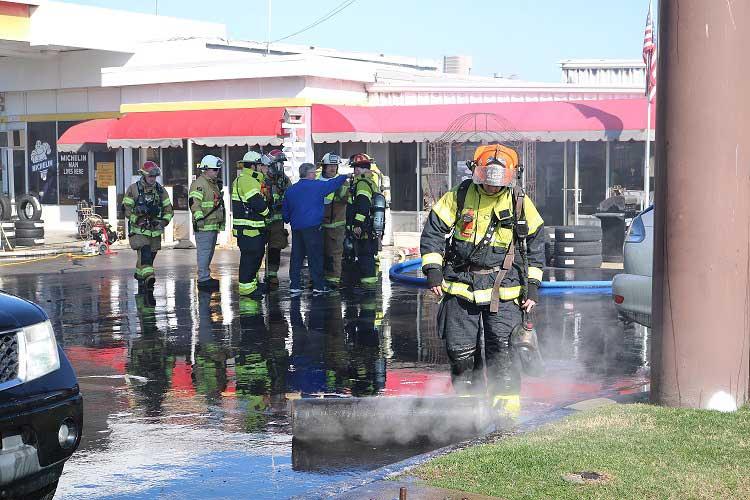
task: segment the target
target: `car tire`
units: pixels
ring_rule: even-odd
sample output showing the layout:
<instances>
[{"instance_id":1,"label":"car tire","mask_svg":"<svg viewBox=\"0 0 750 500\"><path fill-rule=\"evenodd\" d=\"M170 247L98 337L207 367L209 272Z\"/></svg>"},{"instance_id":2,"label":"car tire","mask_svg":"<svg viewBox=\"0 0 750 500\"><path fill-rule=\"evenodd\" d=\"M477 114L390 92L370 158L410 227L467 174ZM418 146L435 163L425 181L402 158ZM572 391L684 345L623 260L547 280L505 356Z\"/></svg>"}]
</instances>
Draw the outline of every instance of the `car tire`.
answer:
<instances>
[{"instance_id":1,"label":"car tire","mask_svg":"<svg viewBox=\"0 0 750 500\"><path fill-rule=\"evenodd\" d=\"M44 239L44 229L42 228L29 229L17 228L15 231L15 235L17 238L30 239Z\"/></svg>"},{"instance_id":2,"label":"car tire","mask_svg":"<svg viewBox=\"0 0 750 500\"><path fill-rule=\"evenodd\" d=\"M544 226L544 230L546 237L546 241L553 242L555 241L555 231L557 227L558 226Z\"/></svg>"},{"instance_id":3,"label":"car tire","mask_svg":"<svg viewBox=\"0 0 750 500\"><path fill-rule=\"evenodd\" d=\"M596 269L601 268L603 260L601 255L595 256L561 256L559 255L555 257L555 266L559 268L590 269Z\"/></svg>"},{"instance_id":4,"label":"car tire","mask_svg":"<svg viewBox=\"0 0 750 500\"><path fill-rule=\"evenodd\" d=\"M566 226L555 228L555 241L559 242L563 241L588 242L602 241L602 229L598 226L584 226L578 225L576 226Z\"/></svg>"},{"instance_id":5,"label":"car tire","mask_svg":"<svg viewBox=\"0 0 750 500\"><path fill-rule=\"evenodd\" d=\"M16 229L44 229L44 220L16 220L14 223Z\"/></svg>"},{"instance_id":6,"label":"car tire","mask_svg":"<svg viewBox=\"0 0 750 500\"><path fill-rule=\"evenodd\" d=\"M44 245L45 241L45 238L22 238L16 237L15 241L17 246L24 247L30 247Z\"/></svg>"},{"instance_id":7,"label":"car tire","mask_svg":"<svg viewBox=\"0 0 750 500\"><path fill-rule=\"evenodd\" d=\"M42 206L38 198L31 194L26 194L19 197L16 201L17 212L19 219L36 221L41 219L42 211Z\"/></svg>"},{"instance_id":8,"label":"car tire","mask_svg":"<svg viewBox=\"0 0 750 500\"><path fill-rule=\"evenodd\" d=\"M555 255L563 257L571 255L578 256L602 256L602 241L587 242L565 241L555 242L555 247L554 251Z\"/></svg>"},{"instance_id":9,"label":"car tire","mask_svg":"<svg viewBox=\"0 0 750 500\"><path fill-rule=\"evenodd\" d=\"M11 219L12 211L12 205L11 200L8 196L0 196L0 221L7 221Z\"/></svg>"}]
</instances>

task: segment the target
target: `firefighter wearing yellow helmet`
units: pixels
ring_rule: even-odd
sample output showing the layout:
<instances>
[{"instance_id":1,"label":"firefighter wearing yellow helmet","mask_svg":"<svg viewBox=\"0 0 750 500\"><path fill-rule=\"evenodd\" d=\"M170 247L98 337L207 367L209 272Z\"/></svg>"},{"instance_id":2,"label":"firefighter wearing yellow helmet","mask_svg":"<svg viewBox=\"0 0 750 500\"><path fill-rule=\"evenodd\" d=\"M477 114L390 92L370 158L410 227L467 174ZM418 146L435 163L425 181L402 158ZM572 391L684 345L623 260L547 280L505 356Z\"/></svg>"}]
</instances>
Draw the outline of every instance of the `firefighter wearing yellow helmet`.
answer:
<instances>
[{"instance_id":1,"label":"firefighter wearing yellow helmet","mask_svg":"<svg viewBox=\"0 0 750 500\"><path fill-rule=\"evenodd\" d=\"M493 396L493 404L500 415L514 417L520 410L520 370L512 361L510 342L511 330L522 321L522 313L528 313L536 305L544 261L543 221L532 201L517 185L518 156L515 150L501 145L489 145L478 148L470 165L473 169L473 177L464 181L443 196L431 209L421 237L422 270L427 277L429 288L442 299L438 312L439 335L444 339L451 366L452 383L457 394L484 394L483 378L473 373L481 368L478 362L480 324L484 331L484 346L489 394Z\"/></svg>"}]
</instances>

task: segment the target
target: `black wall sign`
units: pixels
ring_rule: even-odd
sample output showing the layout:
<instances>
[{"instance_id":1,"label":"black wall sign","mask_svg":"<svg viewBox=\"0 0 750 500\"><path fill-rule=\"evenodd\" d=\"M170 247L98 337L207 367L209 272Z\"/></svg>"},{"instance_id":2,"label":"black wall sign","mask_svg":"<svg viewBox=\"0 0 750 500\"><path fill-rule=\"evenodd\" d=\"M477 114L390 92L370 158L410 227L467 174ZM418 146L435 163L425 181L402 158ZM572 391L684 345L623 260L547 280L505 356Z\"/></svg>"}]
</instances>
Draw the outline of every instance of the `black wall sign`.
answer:
<instances>
[{"instance_id":1,"label":"black wall sign","mask_svg":"<svg viewBox=\"0 0 750 500\"><path fill-rule=\"evenodd\" d=\"M56 132L56 122L30 122L28 126L28 150L29 160L28 164L29 174L29 191L39 196L41 202L45 204L58 204L57 175Z\"/></svg>"}]
</instances>

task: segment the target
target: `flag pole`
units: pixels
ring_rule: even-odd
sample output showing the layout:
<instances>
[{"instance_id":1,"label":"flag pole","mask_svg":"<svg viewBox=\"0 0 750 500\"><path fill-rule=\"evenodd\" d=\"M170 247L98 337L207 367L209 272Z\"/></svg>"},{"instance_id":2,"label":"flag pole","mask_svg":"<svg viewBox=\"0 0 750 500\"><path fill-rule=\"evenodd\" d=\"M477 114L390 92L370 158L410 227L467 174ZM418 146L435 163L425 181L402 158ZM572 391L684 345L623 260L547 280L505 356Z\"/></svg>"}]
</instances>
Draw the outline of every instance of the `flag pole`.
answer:
<instances>
[{"instance_id":1,"label":"flag pole","mask_svg":"<svg viewBox=\"0 0 750 500\"><path fill-rule=\"evenodd\" d=\"M649 25L651 29L650 41L651 45L651 49L648 53L646 70L645 72L646 80L647 116L647 124L645 138L645 147L643 173L643 181L644 195L641 201L641 209L644 210L649 205L650 187L649 165L650 161L651 125L651 116L652 96L654 93L652 87L656 82L651 80L653 59L656 53L654 45L655 41L654 25L652 14L652 1L649 0L646 33L648 33ZM646 47L644 44L644 52Z\"/></svg>"},{"instance_id":2,"label":"flag pole","mask_svg":"<svg viewBox=\"0 0 750 500\"><path fill-rule=\"evenodd\" d=\"M649 204L650 183L649 168L650 153L651 131L651 111L652 101L648 95L647 98L647 121L645 145L644 171L644 192L645 194L642 200L641 209L644 210Z\"/></svg>"}]
</instances>

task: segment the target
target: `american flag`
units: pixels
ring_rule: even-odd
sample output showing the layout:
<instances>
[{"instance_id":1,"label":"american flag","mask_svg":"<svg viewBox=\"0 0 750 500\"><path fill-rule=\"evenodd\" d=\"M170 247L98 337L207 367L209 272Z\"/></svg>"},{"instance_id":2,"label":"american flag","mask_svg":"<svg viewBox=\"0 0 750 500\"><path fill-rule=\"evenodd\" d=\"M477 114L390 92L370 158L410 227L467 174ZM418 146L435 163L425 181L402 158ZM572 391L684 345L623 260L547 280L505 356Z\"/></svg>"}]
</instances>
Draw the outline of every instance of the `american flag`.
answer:
<instances>
[{"instance_id":1,"label":"american flag","mask_svg":"<svg viewBox=\"0 0 750 500\"><path fill-rule=\"evenodd\" d=\"M646 64L646 89L645 94L650 101L654 99L656 91L656 78L657 56L656 44L654 36L654 31L651 8L651 2L649 2L648 14L644 33L643 56L644 63Z\"/></svg>"}]
</instances>

